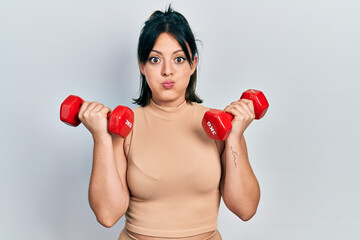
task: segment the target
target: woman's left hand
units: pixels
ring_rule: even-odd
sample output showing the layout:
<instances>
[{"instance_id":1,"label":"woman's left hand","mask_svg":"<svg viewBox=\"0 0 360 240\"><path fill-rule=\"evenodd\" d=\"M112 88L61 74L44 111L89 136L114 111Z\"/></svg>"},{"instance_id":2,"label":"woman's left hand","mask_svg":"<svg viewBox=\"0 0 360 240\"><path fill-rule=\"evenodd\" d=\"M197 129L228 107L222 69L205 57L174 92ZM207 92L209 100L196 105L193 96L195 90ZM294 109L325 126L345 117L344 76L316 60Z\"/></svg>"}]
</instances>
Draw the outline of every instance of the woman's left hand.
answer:
<instances>
[{"instance_id":1,"label":"woman's left hand","mask_svg":"<svg viewBox=\"0 0 360 240\"><path fill-rule=\"evenodd\" d=\"M232 114L235 117L232 121L232 129L228 138L228 140L239 140L243 134L246 129L254 119L255 117L254 106L252 101L247 99L240 99L239 101L233 102L224 109L225 112Z\"/></svg>"}]
</instances>

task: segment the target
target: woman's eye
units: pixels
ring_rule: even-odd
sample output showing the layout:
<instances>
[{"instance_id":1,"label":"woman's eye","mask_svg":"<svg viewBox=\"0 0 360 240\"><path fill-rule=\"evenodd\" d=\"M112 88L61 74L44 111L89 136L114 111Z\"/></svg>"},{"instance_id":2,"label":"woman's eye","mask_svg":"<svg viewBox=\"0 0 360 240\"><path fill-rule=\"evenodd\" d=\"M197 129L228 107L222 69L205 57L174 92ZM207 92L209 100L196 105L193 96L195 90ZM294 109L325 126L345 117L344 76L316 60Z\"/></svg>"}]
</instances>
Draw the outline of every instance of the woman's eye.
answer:
<instances>
[{"instance_id":1,"label":"woman's eye","mask_svg":"<svg viewBox=\"0 0 360 240\"><path fill-rule=\"evenodd\" d=\"M183 63L186 59L183 57L176 57L175 60L176 63Z\"/></svg>"},{"instance_id":2,"label":"woman's eye","mask_svg":"<svg viewBox=\"0 0 360 240\"><path fill-rule=\"evenodd\" d=\"M149 58L149 61L152 63L159 63L160 61L161 60L157 57L153 57Z\"/></svg>"}]
</instances>

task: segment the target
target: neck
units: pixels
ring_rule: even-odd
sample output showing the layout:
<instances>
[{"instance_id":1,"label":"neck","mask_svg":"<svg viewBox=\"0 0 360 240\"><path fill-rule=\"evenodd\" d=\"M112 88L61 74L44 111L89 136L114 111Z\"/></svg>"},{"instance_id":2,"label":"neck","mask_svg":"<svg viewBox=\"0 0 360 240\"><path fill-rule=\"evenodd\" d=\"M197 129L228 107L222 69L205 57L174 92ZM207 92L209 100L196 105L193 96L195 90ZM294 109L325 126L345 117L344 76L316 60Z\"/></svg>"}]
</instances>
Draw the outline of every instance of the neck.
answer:
<instances>
[{"instance_id":1,"label":"neck","mask_svg":"<svg viewBox=\"0 0 360 240\"><path fill-rule=\"evenodd\" d=\"M152 101L157 105L163 107L175 108L179 106L185 102L185 98L177 99L173 101L163 101L156 99L152 98Z\"/></svg>"},{"instance_id":2,"label":"neck","mask_svg":"<svg viewBox=\"0 0 360 240\"><path fill-rule=\"evenodd\" d=\"M175 120L183 117L186 116L189 110L192 109L192 104L187 104L185 100L184 99L183 103L175 107L170 105L159 105L152 100L151 100L149 105L146 106L145 109L152 114L162 119L169 120Z\"/></svg>"}]
</instances>

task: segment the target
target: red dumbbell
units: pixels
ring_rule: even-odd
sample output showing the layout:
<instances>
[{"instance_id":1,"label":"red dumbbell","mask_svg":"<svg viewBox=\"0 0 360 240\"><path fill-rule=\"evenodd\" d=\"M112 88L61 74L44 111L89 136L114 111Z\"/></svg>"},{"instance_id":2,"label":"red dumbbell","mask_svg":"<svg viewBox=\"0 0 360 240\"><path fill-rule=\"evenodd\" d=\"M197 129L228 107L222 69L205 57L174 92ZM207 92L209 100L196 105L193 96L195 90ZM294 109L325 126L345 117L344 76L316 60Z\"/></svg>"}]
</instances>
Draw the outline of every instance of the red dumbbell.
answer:
<instances>
[{"instance_id":1,"label":"red dumbbell","mask_svg":"<svg viewBox=\"0 0 360 240\"><path fill-rule=\"evenodd\" d=\"M109 132L114 133L120 135L125 138L130 132L132 128L134 120L134 115L133 111L129 108L125 106L118 105L111 113L108 113L108 126ZM74 127L78 126L81 122L78 116L83 100L79 96L70 95L62 102L60 109L60 120L69 125Z\"/></svg>"},{"instance_id":2,"label":"red dumbbell","mask_svg":"<svg viewBox=\"0 0 360 240\"><path fill-rule=\"evenodd\" d=\"M205 113L202 121L202 125L204 129L207 136L215 140L225 141L229 135L231 131L232 127L231 121L233 120L233 115L220 110L215 109L211 109ZM248 99L253 101L254 108L255 114L255 119L259 119L264 116L269 106L269 104L266 98L262 92L258 90L250 89L242 93L241 99Z\"/></svg>"}]
</instances>

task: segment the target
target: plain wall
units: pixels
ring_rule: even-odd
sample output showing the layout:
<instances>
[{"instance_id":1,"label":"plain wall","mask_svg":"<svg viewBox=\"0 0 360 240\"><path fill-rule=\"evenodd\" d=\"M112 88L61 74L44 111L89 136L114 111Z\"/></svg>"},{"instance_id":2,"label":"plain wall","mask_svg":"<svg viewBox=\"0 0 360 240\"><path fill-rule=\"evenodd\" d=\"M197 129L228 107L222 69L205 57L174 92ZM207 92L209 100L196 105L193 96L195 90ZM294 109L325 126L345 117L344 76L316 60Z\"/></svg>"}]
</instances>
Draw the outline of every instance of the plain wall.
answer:
<instances>
[{"instance_id":1,"label":"plain wall","mask_svg":"<svg viewBox=\"0 0 360 240\"><path fill-rule=\"evenodd\" d=\"M225 240L240 239L360 239L360 195L359 191L360 129L360 67L360 2L356 0L327 1L323 0L302 1L298 0L218 1L183 1L172 1L173 8L184 14L199 41L199 75L197 89L206 106L221 109L239 98L242 92L249 88L261 89L268 98L270 106L266 116L262 120L253 122L245 133L251 163L261 185L261 199L257 214L248 222L241 221L221 203L219 215L219 230ZM0 239L116 239L124 225L124 217L110 230L98 224L89 206L87 193L92 161L92 137L83 126L72 128L59 121L59 105L70 94L76 94L87 100L102 102L111 108L121 105L127 105L134 109L131 98L137 97L139 86L139 73L136 56L137 39L144 22L156 9L164 10L171 1L90 1L0 0L0 133Z\"/></svg>"}]
</instances>

